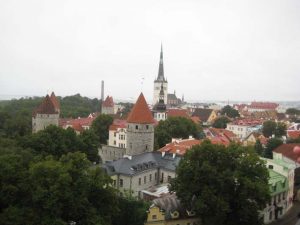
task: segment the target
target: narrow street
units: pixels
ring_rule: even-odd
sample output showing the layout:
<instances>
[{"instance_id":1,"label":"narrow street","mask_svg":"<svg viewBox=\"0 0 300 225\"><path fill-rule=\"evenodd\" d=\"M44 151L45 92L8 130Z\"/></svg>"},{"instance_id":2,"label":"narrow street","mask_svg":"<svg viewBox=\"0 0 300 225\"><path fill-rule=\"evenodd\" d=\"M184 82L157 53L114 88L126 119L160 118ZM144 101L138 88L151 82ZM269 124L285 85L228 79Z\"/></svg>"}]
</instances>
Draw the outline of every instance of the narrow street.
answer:
<instances>
[{"instance_id":1,"label":"narrow street","mask_svg":"<svg viewBox=\"0 0 300 225\"><path fill-rule=\"evenodd\" d=\"M300 202L296 201L295 200L293 207L281 218L274 222L270 223L270 225L295 225L299 218L298 219L298 215L300 211Z\"/></svg>"}]
</instances>

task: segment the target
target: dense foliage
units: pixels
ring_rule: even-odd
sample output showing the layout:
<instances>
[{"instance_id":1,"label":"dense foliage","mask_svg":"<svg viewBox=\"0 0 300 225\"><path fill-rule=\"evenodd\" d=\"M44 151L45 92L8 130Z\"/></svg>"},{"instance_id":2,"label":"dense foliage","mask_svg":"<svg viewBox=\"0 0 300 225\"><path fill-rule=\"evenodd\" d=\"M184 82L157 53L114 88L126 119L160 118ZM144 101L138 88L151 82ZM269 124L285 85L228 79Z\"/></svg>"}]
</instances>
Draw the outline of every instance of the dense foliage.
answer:
<instances>
[{"instance_id":1,"label":"dense foliage","mask_svg":"<svg viewBox=\"0 0 300 225\"><path fill-rule=\"evenodd\" d=\"M287 129L285 124L281 122L277 122L269 120L263 123L263 126L262 131L264 136L267 137L271 137L273 134L276 137L280 137L286 135L286 129Z\"/></svg>"},{"instance_id":2,"label":"dense foliage","mask_svg":"<svg viewBox=\"0 0 300 225\"><path fill-rule=\"evenodd\" d=\"M57 159L61 157L64 154L71 152L79 151L86 154L88 159L93 162L99 163L98 147L99 147L97 135L90 131L86 131L79 135L78 136L72 128L65 129L52 125L45 128L46 129L33 134L28 135L24 137L19 141L21 146L24 148L29 148L33 150L37 154L44 156L51 155Z\"/></svg>"},{"instance_id":3,"label":"dense foliage","mask_svg":"<svg viewBox=\"0 0 300 225\"><path fill-rule=\"evenodd\" d=\"M231 118L235 118L240 117L240 115L238 111L239 110L234 109L234 108L228 105L227 105L223 107L221 111L221 115L223 115L227 116Z\"/></svg>"},{"instance_id":4,"label":"dense foliage","mask_svg":"<svg viewBox=\"0 0 300 225\"><path fill-rule=\"evenodd\" d=\"M295 108L289 108L286 110L286 114L291 115L300 115L300 110Z\"/></svg>"},{"instance_id":5,"label":"dense foliage","mask_svg":"<svg viewBox=\"0 0 300 225\"><path fill-rule=\"evenodd\" d=\"M222 117L218 117L213 123L212 126L215 128L220 128L225 129L227 127L227 123L229 123L231 121L228 117L224 116L220 116Z\"/></svg>"},{"instance_id":6,"label":"dense foliage","mask_svg":"<svg viewBox=\"0 0 300 225\"><path fill-rule=\"evenodd\" d=\"M171 182L171 189L175 191L178 197L186 207L194 209L200 218L203 225L221 224L224 225L254 225L263 224L259 217L259 211L264 208L269 199L268 172L264 163L253 150L236 145L232 145L228 147L218 145L214 145L205 141L202 145L194 146L184 157L180 162L176 171L178 176Z\"/></svg>"},{"instance_id":7,"label":"dense foliage","mask_svg":"<svg viewBox=\"0 0 300 225\"><path fill-rule=\"evenodd\" d=\"M199 138L200 132L201 134L201 129L199 125L195 124L192 120L182 117L170 117L164 121L160 121L158 125L155 129L155 148L157 149L162 147L166 144L170 142L171 142L172 138L187 138L191 135L195 138Z\"/></svg>"},{"instance_id":8,"label":"dense foliage","mask_svg":"<svg viewBox=\"0 0 300 225\"><path fill-rule=\"evenodd\" d=\"M282 144L283 144L283 141L281 139L277 138L270 138L268 141L264 150L263 156L266 158L268 158L272 159L273 157L273 150Z\"/></svg>"},{"instance_id":9,"label":"dense foliage","mask_svg":"<svg viewBox=\"0 0 300 225\"><path fill-rule=\"evenodd\" d=\"M109 135L109 127L113 122L113 117L109 115L104 114L100 114L93 122L91 128L91 130L95 133L98 138L98 141L102 144L107 144L107 142Z\"/></svg>"},{"instance_id":10,"label":"dense foliage","mask_svg":"<svg viewBox=\"0 0 300 225\"><path fill-rule=\"evenodd\" d=\"M103 173L100 168L91 168L90 163L86 158L84 154L78 152L65 154L58 161L50 156L42 159L25 150L21 151L6 151L0 148L0 179L1 183L0 190L0 218L1 224L5 224L52 225L66 225L75 220L77 224L110 224L115 210L117 199L114 191L110 186L110 178Z\"/></svg>"},{"instance_id":11,"label":"dense foliage","mask_svg":"<svg viewBox=\"0 0 300 225\"><path fill-rule=\"evenodd\" d=\"M262 156L264 151L263 145L261 144L260 140L257 139L255 144L254 147L254 148L256 152L259 156Z\"/></svg>"}]
</instances>

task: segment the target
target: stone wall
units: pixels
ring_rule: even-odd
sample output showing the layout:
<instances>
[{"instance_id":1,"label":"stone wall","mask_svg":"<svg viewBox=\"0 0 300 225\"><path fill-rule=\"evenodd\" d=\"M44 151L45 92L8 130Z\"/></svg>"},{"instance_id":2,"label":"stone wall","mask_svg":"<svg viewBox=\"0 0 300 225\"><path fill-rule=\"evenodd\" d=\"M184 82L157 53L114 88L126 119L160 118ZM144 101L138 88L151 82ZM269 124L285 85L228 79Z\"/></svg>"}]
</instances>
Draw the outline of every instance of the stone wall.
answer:
<instances>
[{"instance_id":1,"label":"stone wall","mask_svg":"<svg viewBox=\"0 0 300 225\"><path fill-rule=\"evenodd\" d=\"M153 124L137 124L131 123L129 124L128 125L127 131L126 154L129 155L136 155L145 152L149 152L153 151L154 147L154 128Z\"/></svg>"},{"instance_id":2,"label":"stone wall","mask_svg":"<svg viewBox=\"0 0 300 225\"><path fill-rule=\"evenodd\" d=\"M125 152L125 148L120 148L112 146L105 145L101 145L103 146L98 149L98 153L101 158L102 162L117 160L124 157Z\"/></svg>"},{"instance_id":3,"label":"stone wall","mask_svg":"<svg viewBox=\"0 0 300 225\"><path fill-rule=\"evenodd\" d=\"M47 126L51 125L55 125L58 126L59 124L59 115L58 113L56 114L36 114L36 116L34 117L32 117L32 131L33 133L37 132L41 130L44 130Z\"/></svg>"}]
</instances>

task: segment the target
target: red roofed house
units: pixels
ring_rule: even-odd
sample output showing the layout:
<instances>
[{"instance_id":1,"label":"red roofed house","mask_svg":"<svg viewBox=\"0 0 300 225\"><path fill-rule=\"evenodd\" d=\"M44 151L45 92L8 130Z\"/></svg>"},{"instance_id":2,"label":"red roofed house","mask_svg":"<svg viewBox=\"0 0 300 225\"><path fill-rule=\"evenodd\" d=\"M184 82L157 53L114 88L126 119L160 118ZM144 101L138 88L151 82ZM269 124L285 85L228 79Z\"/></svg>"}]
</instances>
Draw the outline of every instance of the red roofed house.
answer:
<instances>
[{"instance_id":1,"label":"red roofed house","mask_svg":"<svg viewBox=\"0 0 300 225\"><path fill-rule=\"evenodd\" d=\"M296 123L294 124L289 127L288 126L287 133L287 137L290 139L295 139L300 138L300 123Z\"/></svg>"},{"instance_id":2,"label":"red roofed house","mask_svg":"<svg viewBox=\"0 0 300 225\"><path fill-rule=\"evenodd\" d=\"M97 114L90 114L89 116L85 118L81 118L79 117L76 119L60 119L59 124L59 126L65 129L69 128L70 127L74 129L77 134L78 134L86 130L90 129L92 123L97 116Z\"/></svg>"},{"instance_id":3,"label":"red roofed house","mask_svg":"<svg viewBox=\"0 0 300 225\"><path fill-rule=\"evenodd\" d=\"M109 136L108 145L111 146L122 148L126 148L126 144L127 134L126 136L127 130L127 121L125 120L115 119L112 125L110 125L109 130Z\"/></svg>"},{"instance_id":4,"label":"red roofed house","mask_svg":"<svg viewBox=\"0 0 300 225\"><path fill-rule=\"evenodd\" d=\"M179 109L171 108L167 110L167 116L168 118L173 117L181 117L190 118L190 117L187 110L185 109Z\"/></svg>"},{"instance_id":5,"label":"red roofed house","mask_svg":"<svg viewBox=\"0 0 300 225\"><path fill-rule=\"evenodd\" d=\"M53 92L52 91L51 97L47 94L40 105L33 111L32 118L32 132L34 133L44 129L48 126L50 125L54 125L58 126L59 124L59 119L60 107L58 102Z\"/></svg>"},{"instance_id":6,"label":"red roofed house","mask_svg":"<svg viewBox=\"0 0 300 225\"><path fill-rule=\"evenodd\" d=\"M282 160L286 162L290 163L296 166L295 173L295 185L296 187L300 185L300 163L296 160L298 159L298 155L293 152L295 151L293 151L295 147L300 147L300 143L291 143L289 144L283 144L273 150L273 159L276 160Z\"/></svg>"},{"instance_id":7,"label":"red roofed house","mask_svg":"<svg viewBox=\"0 0 300 225\"><path fill-rule=\"evenodd\" d=\"M214 144L219 144L227 146L232 142L234 141L238 141L238 139L236 135L232 132L228 130L219 128L208 128L203 130L205 134L207 139L211 141Z\"/></svg>"},{"instance_id":8,"label":"red roofed house","mask_svg":"<svg viewBox=\"0 0 300 225\"><path fill-rule=\"evenodd\" d=\"M251 102L252 103L248 106L248 110L249 112L262 111L275 111L279 105L280 104L268 102Z\"/></svg>"},{"instance_id":9,"label":"red roofed house","mask_svg":"<svg viewBox=\"0 0 300 225\"><path fill-rule=\"evenodd\" d=\"M177 139L173 138L171 142L172 143L165 144L167 145L163 147L158 150L158 151L162 152L175 154L180 155L184 155L189 149L195 145L201 144L201 141L195 139L191 137L188 139Z\"/></svg>"},{"instance_id":10,"label":"red roofed house","mask_svg":"<svg viewBox=\"0 0 300 225\"><path fill-rule=\"evenodd\" d=\"M114 102L112 96L107 96L105 100L102 103L101 110L102 114L106 114L113 115L114 113Z\"/></svg>"},{"instance_id":11,"label":"red roofed house","mask_svg":"<svg viewBox=\"0 0 300 225\"><path fill-rule=\"evenodd\" d=\"M141 93L131 111L127 119L127 134L126 151L126 155L130 155L130 156L138 154L145 152L149 152L153 151L154 145L154 124L155 122L151 112L145 99L143 94Z\"/></svg>"},{"instance_id":12,"label":"red roofed house","mask_svg":"<svg viewBox=\"0 0 300 225\"><path fill-rule=\"evenodd\" d=\"M196 108L192 115L192 117L198 117L203 125L208 125L212 124L215 119L217 118L217 114L215 110L211 109L201 108Z\"/></svg>"}]
</instances>

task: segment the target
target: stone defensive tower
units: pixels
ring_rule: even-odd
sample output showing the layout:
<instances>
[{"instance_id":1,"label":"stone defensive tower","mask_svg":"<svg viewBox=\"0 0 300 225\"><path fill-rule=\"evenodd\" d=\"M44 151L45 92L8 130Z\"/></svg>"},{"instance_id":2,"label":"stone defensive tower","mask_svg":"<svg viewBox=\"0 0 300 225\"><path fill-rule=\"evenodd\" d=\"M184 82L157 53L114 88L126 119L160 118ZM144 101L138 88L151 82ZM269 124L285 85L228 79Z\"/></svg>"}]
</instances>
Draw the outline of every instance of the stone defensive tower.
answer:
<instances>
[{"instance_id":1,"label":"stone defensive tower","mask_svg":"<svg viewBox=\"0 0 300 225\"><path fill-rule=\"evenodd\" d=\"M42 102L36 109L33 113L32 118L32 132L34 133L44 129L48 126L50 125L54 125L58 126L59 124L60 105L53 91L50 98L49 94L44 98Z\"/></svg>"},{"instance_id":2,"label":"stone defensive tower","mask_svg":"<svg viewBox=\"0 0 300 225\"><path fill-rule=\"evenodd\" d=\"M151 112L148 106L143 94L141 93L136 102L128 117L127 122L127 130L126 155L136 155L141 153L153 151L154 145L154 120Z\"/></svg>"}]
</instances>

